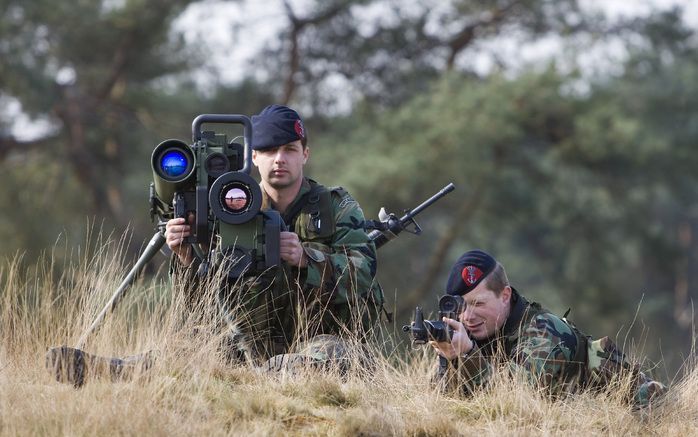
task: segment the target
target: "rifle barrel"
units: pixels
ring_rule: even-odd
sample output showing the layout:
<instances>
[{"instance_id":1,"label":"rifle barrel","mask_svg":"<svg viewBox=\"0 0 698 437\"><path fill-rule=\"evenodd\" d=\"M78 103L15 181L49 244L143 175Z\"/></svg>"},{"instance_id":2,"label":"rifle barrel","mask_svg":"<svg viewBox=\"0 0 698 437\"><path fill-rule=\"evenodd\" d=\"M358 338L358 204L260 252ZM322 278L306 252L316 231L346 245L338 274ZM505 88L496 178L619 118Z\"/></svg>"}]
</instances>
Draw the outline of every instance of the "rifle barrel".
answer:
<instances>
[{"instance_id":1,"label":"rifle barrel","mask_svg":"<svg viewBox=\"0 0 698 437\"><path fill-rule=\"evenodd\" d=\"M394 222L394 226L391 225L387 231L383 231L376 229L370 232L368 235L369 240L374 242L377 249L396 237L415 216L430 206L441 198L455 189L454 183L449 183L448 185L413 209L406 212L406 214L400 218L396 220L391 219L390 223Z\"/></svg>"},{"instance_id":2,"label":"rifle barrel","mask_svg":"<svg viewBox=\"0 0 698 437\"><path fill-rule=\"evenodd\" d=\"M442 197L449 193L455 189L454 183L450 183L441 190L406 214L406 215L401 218L401 221L408 219L415 216L425 209L430 206Z\"/></svg>"}]
</instances>

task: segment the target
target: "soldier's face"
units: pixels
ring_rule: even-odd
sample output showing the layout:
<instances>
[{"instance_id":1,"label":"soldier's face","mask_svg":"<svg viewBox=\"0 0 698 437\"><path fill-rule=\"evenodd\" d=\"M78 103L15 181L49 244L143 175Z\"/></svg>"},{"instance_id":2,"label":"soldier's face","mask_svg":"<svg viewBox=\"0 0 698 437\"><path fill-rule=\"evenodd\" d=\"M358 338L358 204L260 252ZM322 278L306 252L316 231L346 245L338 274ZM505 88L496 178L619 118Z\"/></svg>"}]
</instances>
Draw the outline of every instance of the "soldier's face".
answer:
<instances>
[{"instance_id":1,"label":"soldier's face","mask_svg":"<svg viewBox=\"0 0 698 437\"><path fill-rule=\"evenodd\" d=\"M486 281L482 281L475 289L463 296L467 305L466 310L460 314L459 318L469 332L471 337L477 340L483 340L493 335L497 330L503 326L510 311L511 287L505 287L498 297L493 290L486 288Z\"/></svg>"},{"instance_id":2,"label":"soldier's face","mask_svg":"<svg viewBox=\"0 0 698 437\"><path fill-rule=\"evenodd\" d=\"M276 189L281 189L295 185L303 175L303 167L307 160L309 155L309 149L303 147L300 140L278 147L261 150L253 150L252 158L254 165L258 167L262 180L268 185Z\"/></svg>"}]
</instances>

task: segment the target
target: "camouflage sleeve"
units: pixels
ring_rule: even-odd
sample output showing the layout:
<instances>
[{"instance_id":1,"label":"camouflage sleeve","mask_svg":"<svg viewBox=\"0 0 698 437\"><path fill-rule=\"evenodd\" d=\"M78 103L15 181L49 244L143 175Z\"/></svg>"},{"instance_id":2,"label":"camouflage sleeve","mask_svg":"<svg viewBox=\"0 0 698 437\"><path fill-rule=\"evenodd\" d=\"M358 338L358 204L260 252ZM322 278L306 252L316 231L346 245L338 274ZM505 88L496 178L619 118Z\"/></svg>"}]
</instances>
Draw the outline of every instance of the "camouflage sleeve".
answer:
<instances>
[{"instance_id":1,"label":"camouflage sleeve","mask_svg":"<svg viewBox=\"0 0 698 437\"><path fill-rule=\"evenodd\" d=\"M576 382L581 371L588 375L589 370L606 366L597 364L605 359L619 363L602 381L609 381L615 372L620 378L624 374L621 369L626 366L632 379L631 388L631 403L638 408L649 407L654 400L659 398L667 392L666 385L652 379L644 373L639 371L639 367L626 362L624 356L607 337L594 341L592 345L601 344L604 352L614 351L612 358L607 355L589 356L581 369L573 362L578 345L576 337L570 326L555 315L544 313L536 317L523 334L513 354L510 367L514 371L520 372L530 381L549 388L553 393L558 393ZM572 366L569 372L567 366Z\"/></svg>"},{"instance_id":2,"label":"camouflage sleeve","mask_svg":"<svg viewBox=\"0 0 698 437\"><path fill-rule=\"evenodd\" d=\"M336 228L330 245L314 242L301 242L308 258L308 264L305 285L309 287L322 289L323 293L327 293L332 296L333 303L340 304L351 302L353 295L366 296L374 285L374 280L377 265L375 245L369 240L364 228L365 224L364 215L359 205L348 193L344 193L340 196L333 192L332 204L335 220Z\"/></svg>"},{"instance_id":3,"label":"camouflage sleeve","mask_svg":"<svg viewBox=\"0 0 698 437\"><path fill-rule=\"evenodd\" d=\"M194 287L199 285L199 279L197 273L199 267L202 261L197 257L194 258L189 266L184 266L176 255L172 254L170 258L169 267L169 276L172 281L176 276L178 280L184 280L188 286Z\"/></svg>"},{"instance_id":4,"label":"camouflage sleeve","mask_svg":"<svg viewBox=\"0 0 698 437\"><path fill-rule=\"evenodd\" d=\"M521 374L530 382L543 385L556 392L566 381L565 367L570 365L575 356L577 345L577 340L573 331L566 323L556 316L548 313L544 313L536 316L529 325L522 333L519 341L513 351L510 363L510 369L517 374Z\"/></svg>"},{"instance_id":5,"label":"camouflage sleeve","mask_svg":"<svg viewBox=\"0 0 698 437\"><path fill-rule=\"evenodd\" d=\"M643 372L638 372L634 380L632 405L636 408L650 408L656 400L662 398L668 391L668 387L662 383L654 380L648 375Z\"/></svg>"},{"instance_id":6,"label":"camouflage sleeve","mask_svg":"<svg viewBox=\"0 0 698 437\"><path fill-rule=\"evenodd\" d=\"M588 354L588 385L597 388L614 384L613 379L624 379L629 378L629 384L619 384L615 383L617 387L627 388L626 399L635 408L650 408L654 402L662 397L667 393L668 389L663 383L653 380L649 375L641 370L639 365L629 362L613 341L608 337L602 337L589 343Z\"/></svg>"},{"instance_id":7,"label":"camouflage sleeve","mask_svg":"<svg viewBox=\"0 0 698 437\"><path fill-rule=\"evenodd\" d=\"M558 383L563 381L565 365L569 363L574 356L576 348L576 338L571 330L562 320L551 314L544 313L535 317L529 325L521 333L517 343L512 352L510 357L502 357L513 374L521 374L531 382L540 383L555 390ZM459 386L466 394L487 385L492 376L496 363L496 358L484 357L480 350L475 350L466 357L453 362L451 367L447 372L446 386Z\"/></svg>"}]
</instances>

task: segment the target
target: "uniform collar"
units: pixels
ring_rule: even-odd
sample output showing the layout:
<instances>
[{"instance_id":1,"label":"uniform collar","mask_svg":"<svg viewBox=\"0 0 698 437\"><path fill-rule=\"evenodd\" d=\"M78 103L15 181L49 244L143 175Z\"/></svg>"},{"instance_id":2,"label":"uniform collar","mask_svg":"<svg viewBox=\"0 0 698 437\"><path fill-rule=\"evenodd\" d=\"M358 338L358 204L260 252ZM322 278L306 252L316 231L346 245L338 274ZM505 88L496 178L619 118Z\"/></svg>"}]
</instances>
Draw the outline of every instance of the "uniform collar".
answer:
<instances>
[{"instance_id":1,"label":"uniform collar","mask_svg":"<svg viewBox=\"0 0 698 437\"><path fill-rule=\"evenodd\" d=\"M526 298L519 294L517 290L512 286L512 299L509 316L501 330L501 335L509 336L517 333L528 309L530 305Z\"/></svg>"},{"instance_id":2,"label":"uniform collar","mask_svg":"<svg viewBox=\"0 0 698 437\"><path fill-rule=\"evenodd\" d=\"M287 212L294 210L294 205L299 202L303 195L310 191L311 188L310 183L307 177L303 177L302 183L299 190L294 199L289 205L286 210ZM262 186L262 204L261 209L275 209L275 206L273 202ZM287 217L283 216L284 221L286 221Z\"/></svg>"}]
</instances>

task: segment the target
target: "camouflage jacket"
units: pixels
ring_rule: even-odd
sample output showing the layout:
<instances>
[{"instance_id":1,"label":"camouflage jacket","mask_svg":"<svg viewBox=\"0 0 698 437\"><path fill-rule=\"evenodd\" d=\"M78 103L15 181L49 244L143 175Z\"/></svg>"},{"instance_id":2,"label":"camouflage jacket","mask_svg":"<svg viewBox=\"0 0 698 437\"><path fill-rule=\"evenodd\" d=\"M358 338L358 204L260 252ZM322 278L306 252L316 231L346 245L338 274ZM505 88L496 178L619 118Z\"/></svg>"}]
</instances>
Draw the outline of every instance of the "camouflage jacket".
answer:
<instances>
[{"instance_id":1,"label":"camouflage jacket","mask_svg":"<svg viewBox=\"0 0 698 437\"><path fill-rule=\"evenodd\" d=\"M309 263L306 268L285 267L286 276L294 278L298 287L304 291L311 294L313 299L319 299L324 307L331 310L332 318L337 318L344 323L349 323L354 315L353 310L368 310L370 317L375 319L379 310L383 303L383 292L375 278L377 267L376 247L369 241L365 229L365 219L362 209L349 193L340 187L326 188L310 179L305 178L298 194L282 216L289 229L298 235ZM273 206L267 194L263 192L262 209ZM323 205L323 196L327 196L327 200ZM312 204L317 204L313 212Z\"/></svg>"},{"instance_id":2,"label":"camouflage jacket","mask_svg":"<svg viewBox=\"0 0 698 437\"><path fill-rule=\"evenodd\" d=\"M608 337L594 340L584 335L571 323L551 313L535 303L530 303L514 289L510 316L496 336L480 343L467 355L447 363L440 363L438 374L442 383L452 389L459 389L468 394L487 385L490 381L497 365L501 364L508 368L512 374L519 375L530 382L547 388L551 394L557 395L576 391L581 388L603 388L613 380L629 374L632 379L627 400L638 407L647 406L654 397L665 392L667 388L662 384L652 380L635 365L631 365Z\"/></svg>"},{"instance_id":3,"label":"camouflage jacket","mask_svg":"<svg viewBox=\"0 0 698 437\"><path fill-rule=\"evenodd\" d=\"M235 320L238 330L258 343L256 356L261 358L284 352L297 340L320 334L335 334L364 332L377 320L383 303L383 291L374 279L376 272L376 248L368 239L364 226L364 215L358 203L342 188L326 188L309 179L304 179L298 194L282 216L289 229L298 235L308 260L307 268L292 267L285 263L257 277L248 278L231 289L223 309L229 321ZM273 207L268 195L263 192L262 210ZM271 346L264 345L268 337L275 343ZM242 313L245 320L240 324Z\"/></svg>"}]
</instances>

